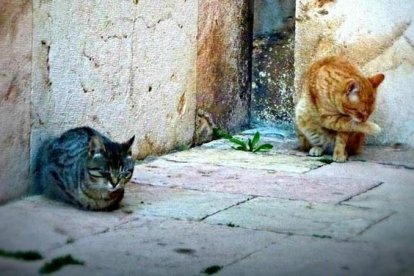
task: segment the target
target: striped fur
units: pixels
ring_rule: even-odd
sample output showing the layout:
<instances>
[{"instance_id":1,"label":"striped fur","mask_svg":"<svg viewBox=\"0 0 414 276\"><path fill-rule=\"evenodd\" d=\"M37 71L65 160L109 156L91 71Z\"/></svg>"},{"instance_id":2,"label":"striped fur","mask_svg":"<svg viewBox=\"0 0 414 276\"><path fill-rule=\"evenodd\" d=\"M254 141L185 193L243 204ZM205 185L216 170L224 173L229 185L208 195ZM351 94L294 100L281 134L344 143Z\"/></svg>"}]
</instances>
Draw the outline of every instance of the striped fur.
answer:
<instances>
[{"instance_id":1,"label":"striped fur","mask_svg":"<svg viewBox=\"0 0 414 276\"><path fill-rule=\"evenodd\" d=\"M378 74L368 78L364 77L357 67L342 57L328 57L315 62L309 69L304 78L303 89L295 110L297 130L299 142L304 150L309 150L310 156L321 156L329 146L333 146L333 160L339 162L345 162L348 155L360 153L366 134L378 134L381 130L379 126L367 120L374 110L377 90L384 78L384 74Z\"/></svg>"},{"instance_id":2,"label":"striped fur","mask_svg":"<svg viewBox=\"0 0 414 276\"><path fill-rule=\"evenodd\" d=\"M131 179L134 167L134 162L131 156L131 148L134 138L133 136L128 142L121 144L112 141L95 130L88 127L82 127L69 130L57 138L45 142L40 148L37 154L33 174L33 193L43 193L49 197L69 203L83 209L92 210L115 210L123 197L125 184Z\"/></svg>"}]
</instances>

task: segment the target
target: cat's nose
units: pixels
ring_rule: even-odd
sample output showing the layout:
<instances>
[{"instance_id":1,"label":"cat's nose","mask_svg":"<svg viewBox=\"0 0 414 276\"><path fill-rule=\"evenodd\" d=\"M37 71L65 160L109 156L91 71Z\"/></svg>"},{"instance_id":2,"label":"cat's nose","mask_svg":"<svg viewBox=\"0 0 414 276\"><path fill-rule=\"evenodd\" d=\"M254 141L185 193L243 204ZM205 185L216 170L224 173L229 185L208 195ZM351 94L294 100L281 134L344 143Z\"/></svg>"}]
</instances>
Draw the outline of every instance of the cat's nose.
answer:
<instances>
[{"instance_id":1,"label":"cat's nose","mask_svg":"<svg viewBox=\"0 0 414 276\"><path fill-rule=\"evenodd\" d=\"M114 189L116 186L117 186L120 180L118 177L111 177L111 181L110 182Z\"/></svg>"}]
</instances>

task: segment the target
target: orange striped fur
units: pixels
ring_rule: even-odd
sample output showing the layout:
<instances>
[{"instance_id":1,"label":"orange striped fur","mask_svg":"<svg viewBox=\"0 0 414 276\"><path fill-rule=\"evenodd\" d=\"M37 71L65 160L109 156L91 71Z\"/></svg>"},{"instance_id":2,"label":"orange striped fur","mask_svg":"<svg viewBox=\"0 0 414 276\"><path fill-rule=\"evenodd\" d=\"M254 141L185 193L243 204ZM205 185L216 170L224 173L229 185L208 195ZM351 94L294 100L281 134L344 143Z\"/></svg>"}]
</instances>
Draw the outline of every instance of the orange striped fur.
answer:
<instances>
[{"instance_id":1,"label":"orange striped fur","mask_svg":"<svg viewBox=\"0 0 414 276\"><path fill-rule=\"evenodd\" d=\"M304 76L303 89L296 107L296 122L299 142L304 150L309 150L310 156L321 156L329 146L333 145L333 159L337 162L346 162L348 155L360 154L366 134L378 134L381 130L378 125L368 120L375 107L377 88L384 79L384 74L377 74L368 78L364 77L357 67L343 57L336 56L325 58L315 62Z\"/></svg>"}]
</instances>

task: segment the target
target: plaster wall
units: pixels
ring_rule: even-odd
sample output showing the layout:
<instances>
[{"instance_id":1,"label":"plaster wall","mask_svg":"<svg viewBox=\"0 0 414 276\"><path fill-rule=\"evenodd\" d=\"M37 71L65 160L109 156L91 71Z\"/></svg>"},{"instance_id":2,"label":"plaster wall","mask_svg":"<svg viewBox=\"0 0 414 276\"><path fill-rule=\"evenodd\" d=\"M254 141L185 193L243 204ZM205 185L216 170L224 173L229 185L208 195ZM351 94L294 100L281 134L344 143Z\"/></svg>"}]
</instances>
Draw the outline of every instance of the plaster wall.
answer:
<instances>
[{"instance_id":1,"label":"plaster wall","mask_svg":"<svg viewBox=\"0 0 414 276\"><path fill-rule=\"evenodd\" d=\"M133 135L137 136L132 152L139 158L152 154L160 154L185 144L191 144L194 132L196 95L195 84L196 40L198 7L198 0L177 1L173 0L158 1L146 0L134 1L130 0L110 1L55 0L53 1L33 0L34 27L33 36L32 121L31 150L32 159L43 139L77 126L88 125L97 129L118 141L124 141Z\"/></svg>"},{"instance_id":2,"label":"plaster wall","mask_svg":"<svg viewBox=\"0 0 414 276\"><path fill-rule=\"evenodd\" d=\"M414 87L414 0L401 0L397 1L387 0L296 0L296 13L295 64L296 76L295 83L296 93L300 93L300 85L304 72L313 61L328 55L339 54L344 55L358 64L363 72L368 75L383 71L386 77L379 90L376 112L372 115L372 120L377 122L382 128L382 133L375 137L370 137L370 143L385 144L403 143L414 147Z\"/></svg>"},{"instance_id":3,"label":"plaster wall","mask_svg":"<svg viewBox=\"0 0 414 276\"><path fill-rule=\"evenodd\" d=\"M10 199L25 193L28 185L29 175L29 147L30 125L30 97L32 34L32 1L28 0L0 0L0 204Z\"/></svg>"}]
</instances>

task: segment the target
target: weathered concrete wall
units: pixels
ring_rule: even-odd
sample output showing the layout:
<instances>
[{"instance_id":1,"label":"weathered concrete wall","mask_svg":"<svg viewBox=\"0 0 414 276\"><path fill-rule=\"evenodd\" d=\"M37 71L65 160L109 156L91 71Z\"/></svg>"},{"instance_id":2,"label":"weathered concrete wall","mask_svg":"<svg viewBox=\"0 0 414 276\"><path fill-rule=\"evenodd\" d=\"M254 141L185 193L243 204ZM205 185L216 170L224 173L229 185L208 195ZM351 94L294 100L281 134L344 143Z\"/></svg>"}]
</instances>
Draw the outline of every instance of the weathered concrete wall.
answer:
<instances>
[{"instance_id":1,"label":"weathered concrete wall","mask_svg":"<svg viewBox=\"0 0 414 276\"><path fill-rule=\"evenodd\" d=\"M294 17L295 11L295 1L289 0L254 0L254 22L253 27L254 37L258 36L267 35L283 31L289 18Z\"/></svg>"},{"instance_id":2,"label":"weathered concrete wall","mask_svg":"<svg viewBox=\"0 0 414 276\"><path fill-rule=\"evenodd\" d=\"M378 72L382 72L386 75L384 83L380 86L376 112L374 113L373 118L382 128L383 132L375 138L371 138L371 142L382 144L405 143L414 147L414 37L414 1L410 0L393 1L389 0L297 0L296 23L295 61L296 75L296 90L298 94L303 73L312 61L327 55L336 54L343 54L358 63L364 73L371 74Z\"/></svg>"},{"instance_id":3,"label":"weathered concrete wall","mask_svg":"<svg viewBox=\"0 0 414 276\"><path fill-rule=\"evenodd\" d=\"M36 151L42 139L50 135L55 135L75 126L88 125L108 134L116 140L122 141L133 135L137 135L133 152L140 158L150 154L158 154L192 142L195 123L195 107L196 103L195 84L196 41L198 8L198 0L168 0L162 1L142 0L138 1L130 0L110 1L56 0L52 1L34 0L33 79L33 91L32 95L33 109L31 144L32 154Z\"/></svg>"},{"instance_id":4,"label":"weathered concrete wall","mask_svg":"<svg viewBox=\"0 0 414 276\"><path fill-rule=\"evenodd\" d=\"M199 0L199 18L197 70L197 114L195 140L196 144L211 139L212 127L219 127L231 131L236 131L249 123L250 88L251 80L250 72L251 68L251 55L252 5L251 1L215 0Z\"/></svg>"},{"instance_id":5,"label":"weathered concrete wall","mask_svg":"<svg viewBox=\"0 0 414 276\"><path fill-rule=\"evenodd\" d=\"M275 127L281 130L288 130L293 133L294 105L293 101L294 87L294 48L295 26L294 15L295 17L294 1L278 0L260 0L254 2L254 31L253 35L252 72L251 113L251 125L254 127Z\"/></svg>"},{"instance_id":6,"label":"weathered concrete wall","mask_svg":"<svg viewBox=\"0 0 414 276\"><path fill-rule=\"evenodd\" d=\"M25 192L28 186L29 172L29 147L30 125L30 89L31 67L32 29L32 2L29 0L0 0L0 204Z\"/></svg>"}]
</instances>

